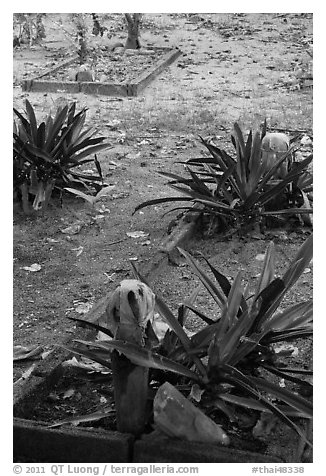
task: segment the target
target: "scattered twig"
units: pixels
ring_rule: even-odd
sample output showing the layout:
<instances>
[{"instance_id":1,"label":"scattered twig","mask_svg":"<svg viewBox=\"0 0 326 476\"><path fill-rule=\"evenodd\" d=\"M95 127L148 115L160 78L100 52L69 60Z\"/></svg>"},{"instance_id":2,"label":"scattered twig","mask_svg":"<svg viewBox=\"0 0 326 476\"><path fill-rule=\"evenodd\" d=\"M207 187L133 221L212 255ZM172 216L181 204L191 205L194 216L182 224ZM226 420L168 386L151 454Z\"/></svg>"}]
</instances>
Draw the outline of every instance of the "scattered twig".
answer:
<instances>
[{"instance_id":1,"label":"scattered twig","mask_svg":"<svg viewBox=\"0 0 326 476\"><path fill-rule=\"evenodd\" d=\"M121 239L107 243L105 244L108 246L110 246L124 241L128 238L123 238ZM106 249L104 249L104 251L109 251Z\"/></svg>"},{"instance_id":2,"label":"scattered twig","mask_svg":"<svg viewBox=\"0 0 326 476\"><path fill-rule=\"evenodd\" d=\"M293 134L304 133L302 134L306 134L308 133L311 137L312 133L312 130L296 130L284 128L274 127L269 127L269 129L273 131L284 132L288 132Z\"/></svg>"}]
</instances>

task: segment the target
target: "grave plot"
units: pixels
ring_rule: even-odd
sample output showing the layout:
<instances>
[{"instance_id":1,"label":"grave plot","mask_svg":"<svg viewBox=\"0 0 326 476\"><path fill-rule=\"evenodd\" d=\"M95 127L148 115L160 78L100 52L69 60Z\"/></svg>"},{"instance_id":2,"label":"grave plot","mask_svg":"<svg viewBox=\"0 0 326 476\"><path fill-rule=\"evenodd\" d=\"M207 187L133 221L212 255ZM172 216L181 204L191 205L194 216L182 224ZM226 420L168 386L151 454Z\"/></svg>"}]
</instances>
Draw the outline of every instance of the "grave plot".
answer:
<instances>
[{"instance_id":1,"label":"grave plot","mask_svg":"<svg viewBox=\"0 0 326 476\"><path fill-rule=\"evenodd\" d=\"M22 86L23 91L36 92L55 92L97 94L112 96L136 96L164 70L183 53L177 48L169 48L162 47L143 50L131 50L133 54L127 53L116 53L108 50L99 57L92 57L80 66L77 55L59 64L54 68L47 70L40 75L23 81Z\"/></svg>"}]
</instances>

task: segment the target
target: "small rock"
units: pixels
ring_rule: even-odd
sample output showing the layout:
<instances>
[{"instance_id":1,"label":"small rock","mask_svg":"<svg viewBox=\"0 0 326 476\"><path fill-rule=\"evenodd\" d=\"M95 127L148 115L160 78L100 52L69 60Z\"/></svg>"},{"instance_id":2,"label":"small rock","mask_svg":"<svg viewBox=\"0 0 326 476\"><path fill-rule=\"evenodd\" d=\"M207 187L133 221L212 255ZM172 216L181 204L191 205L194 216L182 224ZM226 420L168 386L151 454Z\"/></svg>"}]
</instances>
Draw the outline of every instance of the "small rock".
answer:
<instances>
[{"instance_id":1,"label":"small rock","mask_svg":"<svg viewBox=\"0 0 326 476\"><path fill-rule=\"evenodd\" d=\"M75 309L76 312L80 314L84 314L89 312L93 305L93 304L88 302L86 303L82 303L78 305Z\"/></svg>"},{"instance_id":2,"label":"small rock","mask_svg":"<svg viewBox=\"0 0 326 476\"><path fill-rule=\"evenodd\" d=\"M160 431L170 436L184 439L185 440L206 443L228 445L230 441L229 438L221 426L217 424L196 407L175 388L167 382L159 387L154 400L154 422Z\"/></svg>"},{"instance_id":3,"label":"small rock","mask_svg":"<svg viewBox=\"0 0 326 476\"><path fill-rule=\"evenodd\" d=\"M72 225L64 229L60 229L61 232L65 234L72 235L77 234L81 231L82 227L82 224L77 223Z\"/></svg>"},{"instance_id":4,"label":"small rock","mask_svg":"<svg viewBox=\"0 0 326 476\"><path fill-rule=\"evenodd\" d=\"M35 263L30 266L22 267L21 269L32 272L36 272L41 270L41 265L40 265L36 263Z\"/></svg>"},{"instance_id":5,"label":"small rock","mask_svg":"<svg viewBox=\"0 0 326 476\"><path fill-rule=\"evenodd\" d=\"M123 54L124 52L124 48L123 46L119 46L119 47L114 48L114 53L117 54Z\"/></svg>"},{"instance_id":6,"label":"small rock","mask_svg":"<svg viewBox=\"0 0 326 476\"><path fill-rule=\"evenodd\" d=\"M142 55L149 55L154 54L154 50L148 49L141 49L140 51L139 49L139 54Z\"/></svg>"},{"instance_id":7,"label":"small rock","mask_svg":"<svg viewBox=\"0 0 326 476\"><path fill-rule=\"evenodd\" d=\"M81 82L93 82L94 80L92 72L89 70L80 70L82 71L78 71L76 75L76 81Z\"/></svg>"},{"instance_id":8,"label":"small rock","mask_svg":"<svg viewBox=\"0 0 326 476\"><path fill-rule=\"evenodd\" d=\"M136 50L132 49L126 49L124 53L125 55L130 56L134 56L139 55L140 51L141 50L135 49Z\"/></svg>"}]
</instances>

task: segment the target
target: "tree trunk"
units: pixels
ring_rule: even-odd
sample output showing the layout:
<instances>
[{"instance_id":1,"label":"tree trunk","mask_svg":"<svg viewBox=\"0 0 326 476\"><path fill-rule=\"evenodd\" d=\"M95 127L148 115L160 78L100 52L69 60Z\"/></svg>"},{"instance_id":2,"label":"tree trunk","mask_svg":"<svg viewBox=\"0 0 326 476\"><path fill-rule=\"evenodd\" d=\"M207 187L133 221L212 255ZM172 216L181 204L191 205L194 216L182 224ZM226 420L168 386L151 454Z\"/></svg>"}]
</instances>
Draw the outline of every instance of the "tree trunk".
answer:
<instances>
[{"instance_id":1,"label":"tree trunk","mask_svg":"<svg viewBox=\"0 0 326 476\"><path fill-rule=\"evenodd\" d=\"M141 47L139 39L139 30L141 19L141 14L139 13L135 13L131 16L128 12L127 14L126 12L125 17L127 21L128 33L128 37L126 41L125 48L126 49L140 49Z\"/></svg>"},{"instance_id":2,"label":"tree trunk","mask_svg":"<svg viewBox=\"0 0 326 476\"><path fill-rule=\"evenodd\" d=\"M46 14L42 13L37 13L36 16L36 41L42 42L41 41L46 37L45 28L43 22L43 16Z\"/></svg>"},{"instance_id":3,"label":"tree trunk","mask_svg":"<svg viewBox=\"0 0 326 476\"><path fill-rule=\"evenodd\" d=\"M97 14L95 13L91 13L93 21L93 25L92 34L96 36L101 35L99 36L103 37L104 31L108 30L107 29L107 28L100 25L99 18Z\"/></svg>"}]
</instances>

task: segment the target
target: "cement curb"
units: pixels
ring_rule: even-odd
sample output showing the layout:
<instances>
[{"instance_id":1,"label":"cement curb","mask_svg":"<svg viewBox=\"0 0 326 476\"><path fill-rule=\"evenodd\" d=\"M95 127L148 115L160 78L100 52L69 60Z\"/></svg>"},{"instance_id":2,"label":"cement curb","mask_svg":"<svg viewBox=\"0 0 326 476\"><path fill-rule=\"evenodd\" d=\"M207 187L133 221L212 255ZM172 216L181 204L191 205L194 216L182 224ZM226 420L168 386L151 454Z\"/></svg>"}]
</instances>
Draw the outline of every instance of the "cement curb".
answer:
<instances>
[{"instance_id":1,"label":"cement curb","mask_svg":"<svg viewBox=\"0 0 326 476\"><path fill-rule=\"evenodd\" d=\"M132 435L117 432L83 428L75 428L69 427L58 429L56 428L48 429L46 423L32 421L21 419L15 419L13 432L14 440L14 462L32 461L50 463L64 463L68 462L77 463L117 463L130 462L132 458L132 453L134 438Z\"/></svg>"},{"instance_id":2,"label":"cement curb","mask_svg":"<svg viewBox=\"0 0 326 476\"><path fill-rule=\"evenodd\" d=\"M183 53L177 48L160 47L160 50L167 50L164 56L150 68L140 73L139 77L132 81L127 83L100 82L66 81L47 80L41 79L77 61L78 57L77 55L60 63L54 68L46 70L40 75L27 79L22 82L22 90L30 92L63 92L71 94L81 93L111 96L134 97L138 95L143 90L165 69Z\"/></svg>"},{"instance_id":3,"label":"cement curb","mask_svg":"<svg viewBox=\"0 0 326 476\"><path fill-rule=\"evenodd\" d=\"M191 442L176 439L160 438L160 439L148 441L147 439L135 441L133 456L133 462L138 463L149 463L154 461L157 463L282 463L281 459L275 456L271 456L217 445L201 443Z\"/></svg>"}]
</instances>

